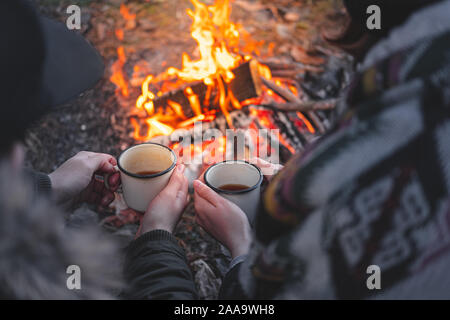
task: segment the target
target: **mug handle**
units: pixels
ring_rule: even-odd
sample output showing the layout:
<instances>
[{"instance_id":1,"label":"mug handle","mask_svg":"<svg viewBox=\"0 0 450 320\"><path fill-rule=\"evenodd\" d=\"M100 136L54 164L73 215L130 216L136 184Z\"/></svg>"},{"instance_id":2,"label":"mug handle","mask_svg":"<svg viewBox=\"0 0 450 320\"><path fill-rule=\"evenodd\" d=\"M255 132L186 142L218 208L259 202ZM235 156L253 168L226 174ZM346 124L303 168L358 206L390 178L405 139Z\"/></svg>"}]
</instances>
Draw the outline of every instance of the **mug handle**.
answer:
<instances>
[{"instance_id":1,"label":"mug handle","mask_svg":"<svg viewBox=\"0 0 450 320\"><path fill-rule=\"evenodd\" d=\"M113 173L109 173L102 175L100 175L96 174L95 177L98 181L103 181L103 182L108 190L110 190L109 182L108 181L110 176L115 173L115 172ZM116 191L118 193L122 193L122 187L120 184L119 187ZM119 172L119 169L117 165L113 167L116 169L116 172Z\"/></svg>"}]
</instances>

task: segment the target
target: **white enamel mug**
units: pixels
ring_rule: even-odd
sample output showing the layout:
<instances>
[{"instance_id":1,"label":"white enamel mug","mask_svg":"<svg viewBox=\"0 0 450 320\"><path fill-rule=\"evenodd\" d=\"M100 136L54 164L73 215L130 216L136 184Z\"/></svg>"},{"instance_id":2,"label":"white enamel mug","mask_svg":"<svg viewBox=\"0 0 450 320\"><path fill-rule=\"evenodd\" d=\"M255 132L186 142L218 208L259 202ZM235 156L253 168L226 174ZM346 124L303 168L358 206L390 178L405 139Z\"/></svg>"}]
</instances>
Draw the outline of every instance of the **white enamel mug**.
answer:
<instances>
[{"instance_id":1,"label":"white enamel mug","mask_svg":"<svg viewBox=\"0 0 450 320\"><path fill-rule=\"evenodd\" d=\"M149 204L167 185L175 167L177 160L175 153L169 148L163 145L152 143L142 143L144 144L135 145L123 151L117 161L120 172L124 200L129 207L137 211L145 212Z\"/></svg>"},{"instance_id":2,"label":"white enamel mug","mask_svg":"<svg viewBox=\"0 0 450 320\"><path fill-rule=\"evenodd\" d=\"M218 163L208 168L204 175L205 184L223 197L231 201L241 208L246 214L251 224L253 223L259 203L260 197L260 189L263 179L263 175L258 167L245 161L236 160L234 161L226 161ZM227 185L240 185L245 186L248 188L237 190L224 190L220 188Z\"/></svg>"}]
</instances>

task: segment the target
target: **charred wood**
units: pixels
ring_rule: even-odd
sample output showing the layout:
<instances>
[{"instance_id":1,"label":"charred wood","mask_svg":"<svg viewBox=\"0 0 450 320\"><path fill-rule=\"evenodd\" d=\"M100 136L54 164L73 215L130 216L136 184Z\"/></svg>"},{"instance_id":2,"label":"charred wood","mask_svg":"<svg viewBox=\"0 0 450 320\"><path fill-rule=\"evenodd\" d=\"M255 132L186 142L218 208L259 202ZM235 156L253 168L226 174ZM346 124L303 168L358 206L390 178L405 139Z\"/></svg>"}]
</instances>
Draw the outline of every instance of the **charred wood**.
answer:
<instances>
[{"instance_id":1,"label":"charred wood","mask_svg":"<svg viewBox=\"0 0 450 320\"><path fill-rule=\"evenodd\" d=\"M154 103L155 111L159 108L165 108L168 104L169 100L181 105L184 113L187 118L190 118L197 115L191 106L191 103L186 93L187 88L191 88L192 93L196 95L200 103L201 107L208 107L209 110L214 109L220 109L216 102L217 92L208 93L208 86L201 82L193 82L173 91L168 92L160 96L155 98ZM235 77L230 83L226 85L226 88L230 90L233 95L239 102L260 96L262 91L262 83L258 72L256 60L252 60L242 64L236 68L232 70Z\"/></svg>"},{"instance_id":2,"label":"charred wood","mask_svg":"<svg viewBox=\"0 0 450 320\"><path fill-rule=\"evenodd\" d=\"M300 105L304 103L295 95L290 91L277 85L273 82L269 80L262 78L262 81L264 85L273 91L282 98L287 101L293 103ZM307 111L306 113L308 116L312 121L316 127L318 131L322 134L324 134L326 130L324 126L317 115L312 111Z\"/></svg>"}]
</instances>

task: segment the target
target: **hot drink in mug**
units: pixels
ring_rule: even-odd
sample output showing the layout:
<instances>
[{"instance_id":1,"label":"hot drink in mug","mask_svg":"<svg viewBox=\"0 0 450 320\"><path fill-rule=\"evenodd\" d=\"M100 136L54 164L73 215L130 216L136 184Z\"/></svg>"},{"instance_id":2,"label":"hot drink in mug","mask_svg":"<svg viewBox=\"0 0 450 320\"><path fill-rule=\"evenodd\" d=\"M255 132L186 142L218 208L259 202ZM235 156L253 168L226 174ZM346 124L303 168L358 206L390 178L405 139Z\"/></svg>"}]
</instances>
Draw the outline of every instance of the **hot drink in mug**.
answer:
<instances>
[{"instance_id":1,"label":"hot drink in mug","mask_svg":"<svg viewBox=\"0 0 450 320\"><path fill-rule=\"evenodd\" d=\"M259 168L254 165L247 162L237 160L239 161L227 161L218 163L208 168L204 175L204 179L207 186L208 186L225 198L233 202L241 208L246 214L250 222L253 223L259 203L260 195L260 188L263 178L262 174Z\"/></svg>"},{"instance_id":2,"label":"hot drink in mug","mask_svg":"<svg viewBox=\"0 0 450 320\"><path fill-rule=\"evenodd\" d=\"M117 161L122 183L122 188L124 199L128 206L136 211L145 212L149 204L167 185L177 162L176 154L169 147L154 143L143 143L129 148L122 152Z\"/></svg>"}]
</instances>

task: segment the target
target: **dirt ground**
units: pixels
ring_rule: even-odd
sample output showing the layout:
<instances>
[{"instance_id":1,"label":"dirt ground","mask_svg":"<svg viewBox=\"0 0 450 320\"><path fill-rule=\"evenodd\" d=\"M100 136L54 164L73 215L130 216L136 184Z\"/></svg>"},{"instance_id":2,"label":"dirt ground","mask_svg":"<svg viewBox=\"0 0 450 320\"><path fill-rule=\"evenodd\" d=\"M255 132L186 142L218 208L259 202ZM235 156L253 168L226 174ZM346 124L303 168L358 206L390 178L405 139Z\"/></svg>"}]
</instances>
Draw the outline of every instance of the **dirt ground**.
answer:
<instances>
[{"instance_id":1,"label":"dirt ground","mask_svg":"<svg viewBox=\"0 0 450 320\"><path fill-rule=\"evenodd\" d=\"M82 33L99 51L104 58L105 68L104 78L92 89L73 101L46 116L26 136L27 165L37 170L49 173L70 157L82 150L107 153L118 156L122 150L135 143L132 135L133 129L128 117L133 105L133 97L138 91L132 92L129 109L117 102L114 85L109 81L110 67L117 58L117 47L123 45L128 58L125 70L131 72L134 62L144 59L152 66L152 73L162 72L168 64L180 68L182 52L194 52L195 44L189 33L191 20L184 10L192 5L189 0L166 0L124 1L131 12L136 14L137 27L125 31L123 41L118 40L114 33L115 29L124 27L125 22L119 11L122 0L71 1L49 0L36 0L43 13L64 22L68 16L65 11L68 5L78 3L82 9ZM279 60L301 65L318 64L307 52L319 50L340 57L340 53L327 46L320 38L321 30L339 25L342 20L341 2L337 0L298 1L288 0L257 0L253 1L235 0L233 4L232 20L241 24L252 37L260 42L261 55L273 56ZM176 233L187 254L201 298L206 299L216 298L228 261L228 252L195 224L192 202L185 212ZM131 239L138 225L132 218L130 223L120 228L108 226L108 230L123 237L125 243Z\"/></svg>"}]
</instances>

